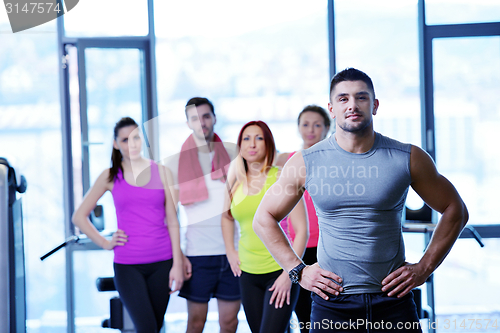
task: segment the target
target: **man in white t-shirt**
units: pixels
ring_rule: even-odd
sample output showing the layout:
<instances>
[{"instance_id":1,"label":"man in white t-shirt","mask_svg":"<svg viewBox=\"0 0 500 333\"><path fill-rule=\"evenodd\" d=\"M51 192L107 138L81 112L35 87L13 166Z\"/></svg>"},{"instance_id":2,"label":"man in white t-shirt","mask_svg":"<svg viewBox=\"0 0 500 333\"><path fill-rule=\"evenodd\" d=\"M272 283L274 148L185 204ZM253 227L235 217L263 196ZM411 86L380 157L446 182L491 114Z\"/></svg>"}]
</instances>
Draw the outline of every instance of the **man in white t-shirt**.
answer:
<instances>
[{"instance_id":1,"label":"man in white t-shirt","mask_svg":"<svg viewBox=\"0 0 500 333\"><path fill-rule=\"evenodd\" d=\"M187 333L202 333L206 321L209 299L217 298L219 316L220 332L236 332L238 321L237 317L240 307L240 295L238 278L234 276L227 260L221 226L221 216L223 212L224 198L228 188L225 180L230 162L237 154L236 144L223 144L213 129L216 122L213 104L207 98L195 97L187 101L186 108L187 125L193 132L183 144L180 154L175 155L167 161L167 167L172 171L174 186L174 200L183 205L187 218L187 224L185 249L187 277L191 272L191 276L184 284L178 295L187 299L188 309L188 318Z\"/></svg>"}]
</instances>

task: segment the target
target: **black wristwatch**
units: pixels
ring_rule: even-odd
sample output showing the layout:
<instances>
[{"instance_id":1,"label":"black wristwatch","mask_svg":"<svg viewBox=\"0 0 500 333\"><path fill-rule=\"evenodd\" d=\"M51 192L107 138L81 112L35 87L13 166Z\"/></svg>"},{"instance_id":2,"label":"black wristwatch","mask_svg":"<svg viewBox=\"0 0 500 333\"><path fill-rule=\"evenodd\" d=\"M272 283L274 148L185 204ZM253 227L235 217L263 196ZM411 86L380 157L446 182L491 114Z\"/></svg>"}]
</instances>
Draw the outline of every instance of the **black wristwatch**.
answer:
<instances>
[{"instance_id":1,"label":"black wristwatch","mask_svg":"<svg viewBox=\"0 0 500 333\"><path fill-rule=\"evenodd\" d=\"M301 263L289 271L289 277L292 283L299 283L300 279L301 279L302 271L306 266L305 264L301 262Z\"/></svg>"}]
</instances>

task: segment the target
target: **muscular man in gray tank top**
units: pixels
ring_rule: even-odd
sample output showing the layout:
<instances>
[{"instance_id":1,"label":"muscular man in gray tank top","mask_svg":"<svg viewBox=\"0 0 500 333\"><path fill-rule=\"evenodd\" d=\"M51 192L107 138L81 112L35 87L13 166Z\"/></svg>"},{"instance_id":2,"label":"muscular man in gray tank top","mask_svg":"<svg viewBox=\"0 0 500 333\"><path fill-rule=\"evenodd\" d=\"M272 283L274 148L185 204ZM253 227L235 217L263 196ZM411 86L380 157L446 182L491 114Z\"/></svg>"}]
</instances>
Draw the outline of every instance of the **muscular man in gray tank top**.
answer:
<instances>
[{"instance_id":1,"label":"muscular man in gray tank top","mask_svg":"<svg viewBox=\"0 0 500 333\"><path fill-rule=\"evenodd\" d=\"M438 173L431 158L420 148L388 138L374 131L373 118L379 107L371 79L363 72L350 68L337 74L331 81L329 110L332 118L336 119L336 131L332 136L310 148L294 155L285 166L278 182L268 190L254 218L254 229L281 266L289 272L292 281L313 292L313 306L310 323L298 323L300 327L310 328L311 332L328 331L350 331L369 332L374 328L390 331L420 332L411 290L424 283L445 258L468 220L468 212L456 189L447 179ZM306 267L291 248L278 223L297 203L305 189L309 191L316 208L320 230L318 249L318 263ZM427 249L418 263L406 263L401 227L401 217L409 186L432 208L442 214Z\"/></svg>"}]
</instances>

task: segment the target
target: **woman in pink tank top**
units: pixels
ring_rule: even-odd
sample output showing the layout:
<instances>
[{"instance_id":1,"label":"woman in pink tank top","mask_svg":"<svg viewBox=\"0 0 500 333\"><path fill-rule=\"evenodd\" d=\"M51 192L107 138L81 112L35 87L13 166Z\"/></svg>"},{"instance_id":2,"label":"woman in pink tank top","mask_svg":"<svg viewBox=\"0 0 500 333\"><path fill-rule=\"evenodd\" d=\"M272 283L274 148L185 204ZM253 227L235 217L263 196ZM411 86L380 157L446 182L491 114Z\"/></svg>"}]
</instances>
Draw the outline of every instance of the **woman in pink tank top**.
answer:
<instances>
[{"instance_id":1,"label":"woman in pink tank top","mask_svg":"<svg viewBox=\"0 0 500 333\"><path fill-rule=\"evenodd\" d=\"M330 117L325 109L316 105L308 105L299 113L298 120L298 128L303 141L302 149L306 149L326 138L330 127ZM317 262L317 247L319 236L318 220L312 199L306 190L303 195L306 206L309 222L309 238L303 258L304 264L311 265ZM306 323L310 322L311 304L311 299L310 292L301 287L298 301L295 308L295 311L300 322ZM281 222L281 226L290 240L293 241L295 233L291 224L287 218ZM279 154L277 160L276 165L282 167L286 162L296 152ZM308 329L303 328L300 333L308 332Z\"/></svg>"},{"instance_id":2,"label":"woman in pink tank top","mask_svg":"<svg viewBox=\"0 0 500 333\"><path fill-rule=\"evenodd\" d=\"M183 257L180 246L179 224L175 207L167 183L169 176L167 169L153 161L143 158L141 154L142 141L137 124L132 118L124 117L115 125L111 168L104 170L85 196L82 203L73 215L73 223L96 244L106 250L114 250L114 281L122 302L128 311L133 322L137 333L158 333L162 326L170 295L181 288L183 283L182 261ZM88 219L89 215L106 191L111 191L113 198L117 216L118 229L109 240L102 236Z\"/></svg>"}]
</instances>

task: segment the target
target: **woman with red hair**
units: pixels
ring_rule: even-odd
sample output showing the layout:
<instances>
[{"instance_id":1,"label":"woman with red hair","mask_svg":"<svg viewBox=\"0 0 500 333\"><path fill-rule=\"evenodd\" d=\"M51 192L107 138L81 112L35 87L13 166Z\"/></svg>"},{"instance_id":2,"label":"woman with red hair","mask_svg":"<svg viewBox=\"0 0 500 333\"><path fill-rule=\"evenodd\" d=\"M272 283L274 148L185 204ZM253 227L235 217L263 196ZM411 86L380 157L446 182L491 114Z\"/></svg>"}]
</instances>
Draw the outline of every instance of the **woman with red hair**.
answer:
<instances>
[{"instance_id":1,"label":"woman with red hair","mask_svg":"<svg viewBox=\"0 0 500 333\"><path fill-rule=\"evenodd\" d=\"M266 191L285 191L275 186L271 188L281 173L278 167L272 166L276 150L273 136L267 124L261 121L253 121L244 125L238 136L238 145L240 152L229 173L228 183L231 188L226 201L226 210L222 218L222 228L228 260L235 276L240 276L240 286L242 301L248 324L253 333L268 332L285 332L289 324L290 317L298 297L299 288L297 284L292 285L288 275L273 258L254 231L252 225L254 215ZM300 202L289 215L295 231L295 238L293 242L293 247L296 253L302 256L305 248L308 236L308 226L304 203ZM241 234L237 251L234 246L234 223L235 219L239 223Z\"/></svg>"}]
</instances>

